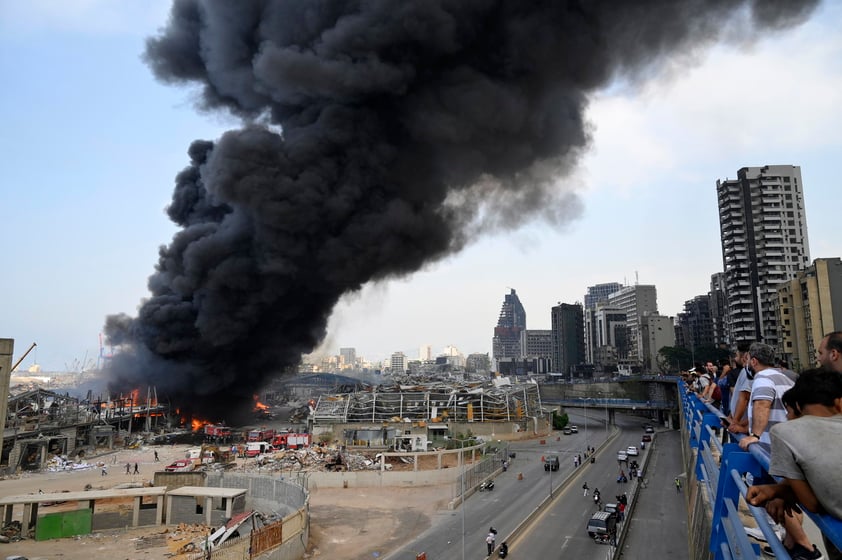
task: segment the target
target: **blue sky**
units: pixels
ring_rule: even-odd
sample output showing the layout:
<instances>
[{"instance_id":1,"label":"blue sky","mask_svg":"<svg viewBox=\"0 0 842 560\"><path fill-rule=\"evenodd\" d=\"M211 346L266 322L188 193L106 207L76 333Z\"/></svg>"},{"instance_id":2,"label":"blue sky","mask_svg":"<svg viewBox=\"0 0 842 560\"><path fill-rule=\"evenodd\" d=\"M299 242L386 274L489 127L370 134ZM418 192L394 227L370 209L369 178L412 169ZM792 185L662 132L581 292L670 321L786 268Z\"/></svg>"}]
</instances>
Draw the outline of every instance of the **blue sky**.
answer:
<instances>
[{"instance_id":1,"label":"blue sky","mask_svg":"<svg viewBox=\"0 0 842 560\"><path fill-rule=\"evenodd\" d=\"M812 258L840 256L837 161L842 153L842 4L826 3L800 28L768 34L754 44L735 42L701 52L641 85L618 84L593 98L589 114L595 141L574 176L560 181L576 184L586 205L582 217L562 228L536 221L517 231L485 235L462 252L404 279L368 286L336 307L323 351L331 354L348 345L369 359L381 359L398 350L415 357L421 344L431 344L435 353L452 344L464 352L490 352L492 331L505 293L514 287L526 308L528 328L549 328L551 305L582 300L587 286L611 281L657 285L659 312L675 316L686 300L708 291L710 275L722 269L715 191L715 180L734 176L741 166L792 164L802 166ZM39 347L22 363L53 371L95 360L105 315L120 312L135 314L161 245L168 243L175 229L165 216L175 176L188 162L186 150L194 138L213 139L238 123L225 115L200 113L193 104L194 90L158 84L140 58L144 39L166 23L168 1L0 1L0 65L4 86L0 91L0 182L4 273L0 278L0 337L16 338L16 357L35 341Z\"/></svg>"}]
</instances>

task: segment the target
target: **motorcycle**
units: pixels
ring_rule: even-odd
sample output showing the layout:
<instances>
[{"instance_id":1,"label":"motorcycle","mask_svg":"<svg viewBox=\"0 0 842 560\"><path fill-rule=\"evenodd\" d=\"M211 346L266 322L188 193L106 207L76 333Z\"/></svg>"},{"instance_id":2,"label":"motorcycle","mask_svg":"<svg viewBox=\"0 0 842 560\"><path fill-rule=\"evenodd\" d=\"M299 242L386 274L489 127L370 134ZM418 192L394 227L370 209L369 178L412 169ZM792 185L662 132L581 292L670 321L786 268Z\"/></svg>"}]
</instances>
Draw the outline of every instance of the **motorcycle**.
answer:
<instances>
[{"instance_id":1,"label":"motorcycle","mask_svg":"<svg viewBox=\"0 0 842 560\"><path fill-rule=\"evenodd\" d=\"M613 542L612 535L608 534L597 534L593 537L595 543L600 544L614 544Z\"/></svg>"},{"instance_id":2,"label":"motorcycle","mask_svg":"<svg viewBox=\"0 0 842 560\"><path fill-rule=\"evenodd\" d=\"M498 556L501 558L506 558L508 554L508 547L507 545L504 541L500 546L499 550L498 551Z\"/></svg>"},{"instance_id":3,"label":"motorcycle","mask_svg":"<svg viewBox=\"0 0 842 560\"><path fill-rule=\"evenodd\" d=\"M494 486L494 481L492 480L487 480L480 484L479 489L480 492L488 490L489 491L493 490Z\"/></svg>"}]
</instances>

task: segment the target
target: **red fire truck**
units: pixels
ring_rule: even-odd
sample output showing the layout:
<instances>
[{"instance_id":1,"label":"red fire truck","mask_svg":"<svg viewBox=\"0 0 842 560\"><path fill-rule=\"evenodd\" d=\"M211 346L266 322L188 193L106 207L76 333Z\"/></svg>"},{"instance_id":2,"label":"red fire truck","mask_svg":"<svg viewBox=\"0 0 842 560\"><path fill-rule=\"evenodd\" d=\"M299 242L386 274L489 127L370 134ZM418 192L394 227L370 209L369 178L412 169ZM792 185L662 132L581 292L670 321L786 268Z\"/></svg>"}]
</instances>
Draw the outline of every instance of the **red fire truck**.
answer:
<instances>
[{"instance_id":1,"label":"red fire truck","mask_svg":"<svg viewBox=\"0 0 842 560\"><path fill-rule=\"evenodd\" d=\"M232 433L230 427L220 425L206 424L204 427L204 435L209 438L220 439L226 438L230 438Z\"/></svg>"},{"instance_id":2,"label":"red fire truck","mask_svg":"<svg viewBox=\"0 0 842 560\"><path fill-rule=\"evenodd\" d=\"M262 428L248 431L246 442L271 442L274 438L276 434L275 430L263 427Z\"/></svg>"},{"instance_id":3,"label":"red fire truck","mask_svg":"<svg viewBox=\"0 0 842 560\"><path fill-rule=\"evenodd\" d=\"M274 439L272 441L272 445L276 448L296 449L300 448L309 447L311 442L311 434L303 433L282 432L275 435Z\"/></svg>"}]
</instances>

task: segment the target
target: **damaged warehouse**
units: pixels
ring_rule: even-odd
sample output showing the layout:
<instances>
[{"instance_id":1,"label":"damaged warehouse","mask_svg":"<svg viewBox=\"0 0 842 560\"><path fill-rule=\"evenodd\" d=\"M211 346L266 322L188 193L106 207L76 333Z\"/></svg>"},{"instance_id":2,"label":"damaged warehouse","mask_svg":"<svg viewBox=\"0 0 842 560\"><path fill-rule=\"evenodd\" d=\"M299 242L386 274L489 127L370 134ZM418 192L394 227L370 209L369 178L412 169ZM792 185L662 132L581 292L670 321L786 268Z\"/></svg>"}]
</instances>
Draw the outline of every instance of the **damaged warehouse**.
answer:
<instances>
[{"instance_id":1,"label":"damaged warehouse","mask_svg":"<svg viewBox=\"0 0 842 560\"><path fill-rule=\"evenodd\" d=\"M547 410L543 409L538 384L533 382L512 383L506 378L499 378L491 385L487 381L465 382L432 382L374 387L345 394L322 395L317 399L310 417L313 435L325 440L330 433L335 440L344 441L346 445L385 448L404 451L425 451L443 441L450 434L469 432L479 435L490 435L502 439L512 439L522 434L546 431Z\"/></svg>"}]
</instances>

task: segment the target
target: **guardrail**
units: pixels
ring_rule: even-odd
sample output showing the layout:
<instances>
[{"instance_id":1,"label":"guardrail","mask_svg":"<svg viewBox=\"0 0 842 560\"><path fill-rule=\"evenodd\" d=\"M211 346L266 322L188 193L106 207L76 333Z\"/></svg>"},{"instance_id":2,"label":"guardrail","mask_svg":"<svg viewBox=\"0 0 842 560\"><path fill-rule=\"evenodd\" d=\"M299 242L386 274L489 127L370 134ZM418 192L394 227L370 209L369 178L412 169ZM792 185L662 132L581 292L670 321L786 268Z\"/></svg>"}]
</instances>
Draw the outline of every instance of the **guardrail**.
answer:
<instances>
[{"instance_id":1,"label":"guardrail","mask_svg":"<svg viewBox=\"0 0 842 560\"><path fill-rule=\"evenodd\" d=\"M745 501L748 475L756 479L767 476L770 459L769 453L756 445L750 447L748 452L741 450L738 443L745 434L731 434L722 428L721 420L724 416L719 410L701 401L696 394L688 391L685 383L678 381L678 389L682 403L682 412L689 435L690 447L696 450L694 474L713 506L711 535L709 549L715 560L729 560L739 558L758 558L761 553L759 546L750 541L738 512L743 506L753 516L758 527L779 560L791 560L790 556L776 535L764 508L752 506ZM814 514L802 508L804 512L836 547L842 550L842 522L830 516Z\"/></svg>"}]
</instances>

